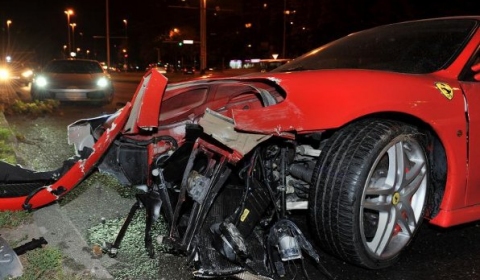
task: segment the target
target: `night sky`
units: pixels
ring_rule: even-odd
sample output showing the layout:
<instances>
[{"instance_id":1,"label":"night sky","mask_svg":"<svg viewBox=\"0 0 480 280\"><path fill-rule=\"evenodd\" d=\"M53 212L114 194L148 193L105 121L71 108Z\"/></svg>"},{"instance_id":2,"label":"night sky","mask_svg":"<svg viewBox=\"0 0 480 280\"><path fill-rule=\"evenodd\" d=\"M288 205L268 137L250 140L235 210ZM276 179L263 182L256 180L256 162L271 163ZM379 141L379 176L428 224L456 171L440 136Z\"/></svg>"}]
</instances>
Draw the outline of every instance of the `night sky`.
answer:
<instances>
[{"instance_id":1,"label":"night sky","mask_svg":"<svg viewBox=\"0 0 480 280\"><path fill-rule=\"evenodd\" d=\"M77 24L75 41L76 45L88 48L101 54L105 47L105 39L93 39L94 36L105 36L106 0L43 0L0 0L0 19L2 24L0 45L4 50L7 39L7 33L10 34L10 45L20 54L27 56L33 54L36 61L41 64L61 54L63 45L67 43L67 17L64 12L68 8L74 9L75 13L70 19ZM332 24L328 27L332 37L342 36L374 23L389 23L418 18L455 15L480 15L480 0L435 1L420 0L315 0L330 9L322 11L320 16L332 19ZM187 22L198 23L198 11L173 8L173 6L190 4L191 7L198 6L198 0L143 0L139 1L123 0L109 0L110 36L124 36L126 31L129 35L129 45L136 43L141 46L147 37L153 38L164 32L165 26L172 26ZM234 9L242 9L244 1L238 0L207 0L207 6L214 7L219 6ZM6 23L7 19L12 21L8 32ZM128 20L127 31L123 22L123 18ZM120 44L119 40L112 39L111 44ZM142 49L138 46L136 52L141 56ZM319 38L314 43L322 42ZM385 5L378 5L385 2L389 2ZM243 8L248 11L248 6ZM236 18L242 19L240 15ZM302 1L286 0L297 2Z\"/></svg>"}]
</instances>

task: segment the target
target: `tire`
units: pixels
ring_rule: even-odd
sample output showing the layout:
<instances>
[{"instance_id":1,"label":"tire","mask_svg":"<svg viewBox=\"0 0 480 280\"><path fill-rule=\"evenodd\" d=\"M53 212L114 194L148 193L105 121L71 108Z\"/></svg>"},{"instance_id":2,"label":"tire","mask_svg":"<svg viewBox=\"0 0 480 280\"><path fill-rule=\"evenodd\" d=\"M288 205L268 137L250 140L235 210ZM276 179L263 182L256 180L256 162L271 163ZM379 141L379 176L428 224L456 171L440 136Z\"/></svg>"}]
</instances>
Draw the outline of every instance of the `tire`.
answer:
<instances>
[{"instance_id":1,"label":"tire","mask_svg":"<svg viewBox=\"0 0 480 280\"><path fill-rule=\"evenodd\" d=\"M45 100L47 96L46 95L44 92L33 87L33 83L30 90L31 100L34 101L41 101Z\"/></svg>"},{"instance_id":2,"label":"tire","mask_svg":"<svg viewBox=\"0 0 480 280\"><path fill-rule=\"evenodd\" d=\"M31 100L34 101L41 100L38 95L36 91L32 90L31 91Z\"/></svg>"},{"instance_id":3,"label":"tire","mask_svg":"<svg viewBox=\"0 0 480 280\"><path fill-rule=\"evenodd\" d=\"M412 241L421 224L428 199L429 166L425 150L425 138L416 128L400 122L375 119L367 119L349 125L333 134L324 147L315 168L313 178L314 182L309 194L310 216L313 231L323 249L338 257L355 265L371 269L377 269L391 266Z\"/></svg>"}]
</instances>

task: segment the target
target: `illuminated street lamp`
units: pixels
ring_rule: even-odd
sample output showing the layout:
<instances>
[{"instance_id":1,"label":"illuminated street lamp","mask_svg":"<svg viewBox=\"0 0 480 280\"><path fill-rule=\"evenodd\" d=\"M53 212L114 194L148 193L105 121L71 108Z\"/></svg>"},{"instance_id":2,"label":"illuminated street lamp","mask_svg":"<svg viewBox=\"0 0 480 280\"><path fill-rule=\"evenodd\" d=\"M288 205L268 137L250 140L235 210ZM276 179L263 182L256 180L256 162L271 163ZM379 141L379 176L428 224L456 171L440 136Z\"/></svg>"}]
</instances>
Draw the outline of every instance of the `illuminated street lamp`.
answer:
<instances>
[{"instance_id":1,"label":"illuminated street lamp","mask_svg":"<svg viewBox=\"0 0 480 280\"><path fill-rule=\"evenodd\" d=\"M123 19L123 22L125 26L125 38L128 39L128 23L127 19Z\"/></svg>"},{"instance_id":2,"label":"illuminated street lamp","mask_svg":"<svg viewBox=\"0 0 480 280\"><path fill-rule=\"evenodd\" d=\"M110 71L110 35L109 16L109 0L105 0L106 8L106 13L105 17L106 23L106 38L107 56L107 71Z\"/></svg>"},{"instance_id":3,"label":"illuminated street lamp","mask_svg":"<svg viewBox=\"0 0 480 280\"><path fill-rule=\"evenodd\" d=\"M206 0L200 0L200 69L202 73L206 70L207 58L207 44L206 39L207 41L206 30Z\"/></svg>"},{"instance_id":4,"label":"illuminated street lamp","mask_svg":"<svg viewBox=\"0 0 480 280\"><path fill-rule=\"evenodd\" d=\"M283 31L282 48L282 58L287 58L285 57L286 53L286 26L287 14L289 14L289 11L287 11L287 0L284 0L283 15Z\"/></svg>"},{"instance_id":5,"label":"illuminated street lamp","mask_svg":"<svg viewBox=\"0 0 480 280\"><path fill-rule=\"evenodd\" d=\"M10 26L12 23L11 19L6 21L7 27L7 54L9 54L10 50Z\"/></svg>"},{"instance_id":6,"label":"illuminated street lamp","mask_svg":"<svg viewBox=\"0 0 480 280\"><path fill-rule=\"evenodd\" d=\"M126 54L128 49L128 23L127 19L123 19L123 21L125 25L125 41L126 49L124 49L124 67L127 67L127 61L126 57L129 56ZM128 56L125 56L126 55Z\"/></svg>"},{"instance_id":7,"label":"illuminated street lamp","mask_svg":"<svg viewBox=\"0 0 480 280\"><path fill-rule=\"evenodd\" d=\"M76 23L71 23L70 25L72 29L72 49L75 49L75 31Z\"/></svg>"},{"instance_id":8,"label":"illuminated street lamp","mask_svg":"<svg viewBox=\"0 0 480 280\"><path fill-rule=\"evenodd\" d=\"M73 10L71 9L69 9L63 12L67 15L67 25L68 43L68 52L71 53L71 45L70 28L70 16L74 14Z\"/></svg>"}]
</instances>

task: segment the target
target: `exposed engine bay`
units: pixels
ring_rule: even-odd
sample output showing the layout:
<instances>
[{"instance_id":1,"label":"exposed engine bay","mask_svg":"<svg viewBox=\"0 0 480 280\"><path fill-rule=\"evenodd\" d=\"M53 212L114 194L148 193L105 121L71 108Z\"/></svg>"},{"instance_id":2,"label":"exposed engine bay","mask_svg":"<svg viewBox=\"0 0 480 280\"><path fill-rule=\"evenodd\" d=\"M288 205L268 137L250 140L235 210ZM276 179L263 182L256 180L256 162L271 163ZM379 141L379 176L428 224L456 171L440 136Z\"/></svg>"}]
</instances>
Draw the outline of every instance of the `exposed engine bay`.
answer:
<instances>
[{"instance_id":1,"label":"exposed engine bay","mask_svg":"<svg viewBox=\"0 0 480 280\"><path fill-rule=\"evenodd\" d=\"M298 260L301 264L307 257L320 266L318 253L296 223L290 217L291 211L303 211L307 214L309 191L316 160L320 152L320 134L311 134L295 139L292 134L284 132L276 135L237 131L231 114L234 109L245 110L269 106L283 100L282 94L273 82L258 82L224 81L220 83L193 83L183 87L172 85L163 96L158 94L165 82L150 83L151 79L162 79L155 71L144 79L131 104L126 106L114 114L78 121L69 126L69 143L74 145L77 155L57 170L46 172L32 172L12 167L5 178L4 193L12 189L9 185L22 181L11 174L27 179L37 186L26 187L22 193L9 194L12 198L16 197L24 209L30 210L47 203L50 198L40 202L36 199L50 195L58 199L95 170L113 174L123 185L141 190L125 224L115 241L103 249L113 258L117 253L124 234L136 210L143 209L148 212L145 224L145 246L151 258L155 255L151 233L152 226L162 214L169 227L169 236L164 240L175 253L185 255L195 268L194 276L207 278L225 276L255 275L270 278L286 276L285 264ZM58 183L64 179L67 183Z\"/></svg>"}]
</instances>

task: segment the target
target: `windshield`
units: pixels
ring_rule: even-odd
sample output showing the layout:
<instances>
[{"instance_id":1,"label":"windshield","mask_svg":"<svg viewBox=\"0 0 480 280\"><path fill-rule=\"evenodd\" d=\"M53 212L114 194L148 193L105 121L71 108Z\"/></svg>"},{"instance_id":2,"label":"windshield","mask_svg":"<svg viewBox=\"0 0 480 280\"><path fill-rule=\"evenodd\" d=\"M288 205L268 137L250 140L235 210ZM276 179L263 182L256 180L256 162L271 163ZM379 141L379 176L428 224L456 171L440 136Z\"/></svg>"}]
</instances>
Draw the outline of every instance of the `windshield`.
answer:
<instances>
[{"instance_id":1,"label":"windshield","mask_svg":"<svg viewBox=\"0 0 480 280\"><path fill-rule=\"evenodd\" d=\"M99 63L95 61L70 60L69 60L56 60L48 63L43 70L43 72L54 73L77 73L82 74L99 73L103 73L103 70Z\"/></svg>"},{"instance_id":2,"label":"windshield","mask_svg":"<svg viewBox=\"0 0 480 280\"><path fill-rule=\"evenodd\" d=\"M458 54L468 40L473 31L477 26L477 21L473 19L443 19L441 20L429 20L388 25L367 30L352 34L316 49L272 71L273 72L281 72L324 69L360 69L381 70L417 74L431 73L448 65Z\"/></svg>"}]
</instances>

